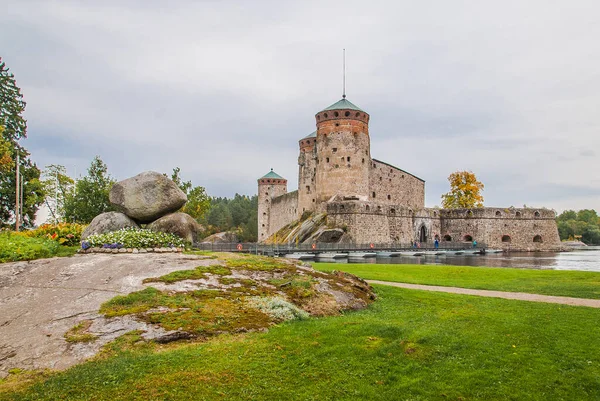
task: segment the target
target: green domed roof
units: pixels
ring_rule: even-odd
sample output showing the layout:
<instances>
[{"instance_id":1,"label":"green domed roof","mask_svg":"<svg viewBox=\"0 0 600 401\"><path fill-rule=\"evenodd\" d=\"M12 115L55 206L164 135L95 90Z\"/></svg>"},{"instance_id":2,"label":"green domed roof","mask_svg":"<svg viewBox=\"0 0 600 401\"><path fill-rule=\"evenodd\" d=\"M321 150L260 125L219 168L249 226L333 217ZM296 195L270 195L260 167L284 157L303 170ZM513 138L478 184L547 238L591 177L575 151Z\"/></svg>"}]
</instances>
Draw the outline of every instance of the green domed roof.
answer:
<instances>
[{"instance_id":1,"label":"green domed roof","mask_svg":"<svg viewBox=\"0 0 600 401\"><path fill-rule=\"evenodd\" d=\"M349 101L344 98L326 108L320 111L339 110L343 110L347 109L359 111L364 112L364 110L360 109L360 108Z\"/></svg>"},{"instance_id":2,"label":"green domed roof","mask_svg":"<svg viewBox=\"0 0 600 401\"><path fill-rule=\"evenodd\" d=\"M281 179L285 180L286 179L282 177L273 171L273 169L271 169L271 171L262 177L261 178L261 179L265 178L272 179Z\"/></svg>"},{"instance_id":3,"label":"green domed roof","mask_svg":"<svg viewBox=\"0 0 600 401\"><path fill-rule=\"evenodd\" d=\"M311 138L316 138L317 134L317 132L315 131L313 132L307 136L301 139L301 140Z\"/></svg>"}]
</instances>

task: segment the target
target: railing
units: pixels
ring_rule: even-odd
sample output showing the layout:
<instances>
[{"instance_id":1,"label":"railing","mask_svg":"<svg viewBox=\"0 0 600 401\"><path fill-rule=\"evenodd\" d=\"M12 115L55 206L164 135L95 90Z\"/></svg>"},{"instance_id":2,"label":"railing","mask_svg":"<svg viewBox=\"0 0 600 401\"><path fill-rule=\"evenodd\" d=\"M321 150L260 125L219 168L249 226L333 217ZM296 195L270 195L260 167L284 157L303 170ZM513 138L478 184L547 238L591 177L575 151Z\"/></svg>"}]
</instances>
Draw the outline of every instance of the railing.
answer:
<instances>
[{"instance_id":1,"label":"railing","mask_svg":"<svg viewBox=\"0 0 600 401\"><path fill-rule=\"evenodd\" d=\"M359 244L333 244L329 243L299 244L271 244L273 245L250 243L200 243L195 245L195 249L219 252L239 252L272 255L276 255L301 252L310 253L337 252L365 252L388 251L421 251L446 250L485 249L488 247L483 243L477 243L475 248L471 242L440 242L437 249L434 242L417 243L417 245L406 243L393 243L383 244L379 243Z\"/></svg>"}]
</instances>

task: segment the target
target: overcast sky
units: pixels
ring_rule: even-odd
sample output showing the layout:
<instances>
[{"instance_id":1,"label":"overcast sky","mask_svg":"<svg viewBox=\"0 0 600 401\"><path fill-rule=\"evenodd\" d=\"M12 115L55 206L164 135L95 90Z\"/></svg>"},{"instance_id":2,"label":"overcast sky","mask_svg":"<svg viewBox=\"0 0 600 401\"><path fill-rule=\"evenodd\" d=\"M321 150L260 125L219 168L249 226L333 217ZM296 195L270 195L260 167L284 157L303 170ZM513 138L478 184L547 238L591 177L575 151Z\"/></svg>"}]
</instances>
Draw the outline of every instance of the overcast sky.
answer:
<instances>
[{"instance_id":1,"label":"overcast sky","mask_svg":"<svg viewBox=\"0 0 600 401\"><path fill-rule=\"evenodd\" d=\"M426 206L440 205L440 195L448 191L447 176L455 170L471 169L484 184L486 206L544 206L556 209L600 208L600 5L597 1L349 1L38 1L18 0L0 12L0 55L14 74L27 102L28 139L23 142L41 168L49 164L64 164L72 175L84 173L95 155L102 157L115 179L123 179L148 169L166 173L179 165L184 179L205 187L210 195L256 194L256 179L272 169L289 180L288 190L297 188L298 140L315 130L315 113L342 98L342 48L347 48L347 98L370 114L371 155L426 179Z\"/></svg>"}]
</instances>

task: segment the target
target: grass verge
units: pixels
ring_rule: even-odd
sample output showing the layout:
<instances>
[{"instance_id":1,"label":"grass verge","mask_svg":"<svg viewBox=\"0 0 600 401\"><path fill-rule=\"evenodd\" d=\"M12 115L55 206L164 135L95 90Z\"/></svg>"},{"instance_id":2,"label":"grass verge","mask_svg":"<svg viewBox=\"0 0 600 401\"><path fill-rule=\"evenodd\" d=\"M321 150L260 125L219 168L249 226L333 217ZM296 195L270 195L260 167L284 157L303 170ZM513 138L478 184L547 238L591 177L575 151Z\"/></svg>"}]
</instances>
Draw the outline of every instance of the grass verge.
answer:
<instances>
[{"instance_id":1,"label":"grass verge","mask_svg":"<svg viewBox=\"0 0 600 401\"><path fill-rule=\"evenodd\" d=\"M57 242L49 239L30 237L20 233L5 232L0 234L0 263L18 261L32 260L57 256L71 256L77 252L78 246L62 246Z\"/></svg>"},{"instance_id":2,"label":"grass verge","mask_svg":"<svg viewBox=\"0 0 600 401\"><path fill-rule=\"evenodd\" d=\"M448 286L467 288L532 293L547 295L564 296L595 299L600 299L600 273L589 272L547 270L531 270L507 268L474 267L439 265L369 264L354 264L314 263L313 267L318 270L329 272L333 270L342 270L356 275L362 278L367 279L418 284Z\"/></svg>"},{"instance_id":3,"label":"grass verge","mask_svg":"<svg viewBox=\"0 0 600 401\"><path fill-rule=\"evenodd\" d=\"M418 400L600 400L600 311L595 309L426 292L378 286L379 299L368 309L335 317L299 321L274 327L267 333L219 336L205 343L174 346L156 352L151 349L115 348L111 357L88 362L43 380L25 390L0 393L0 400L137 400L160 399L179 400L202 399L263 400L389 400L393 399Z\"/></svg>"}]
</instances>

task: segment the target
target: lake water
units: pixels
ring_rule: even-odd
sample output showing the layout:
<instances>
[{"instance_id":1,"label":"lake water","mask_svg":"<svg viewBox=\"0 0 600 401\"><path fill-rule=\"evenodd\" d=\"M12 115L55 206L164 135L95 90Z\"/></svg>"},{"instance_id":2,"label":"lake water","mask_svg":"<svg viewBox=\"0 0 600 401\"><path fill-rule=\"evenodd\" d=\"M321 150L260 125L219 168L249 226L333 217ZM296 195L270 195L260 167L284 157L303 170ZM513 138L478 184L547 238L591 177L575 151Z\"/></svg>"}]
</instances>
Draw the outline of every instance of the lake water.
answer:
<instances>
[{"instance_id":1,"label":"lake water","mask_svg":"<svg viewBox=\"0 0 600 401\"><path fill-rule=\"evenodd\" d=\"M508 267L517 268L566 270L593 271L600 272L600 250L590 250L584 251L576 250L576 251L557 253L507 253L480 255L459 255L437 256L408 256L380 258L349 259L334 260L339 263L382 263L405 264L439 264L466 266Z\"/></svg>"}]
</instances>

